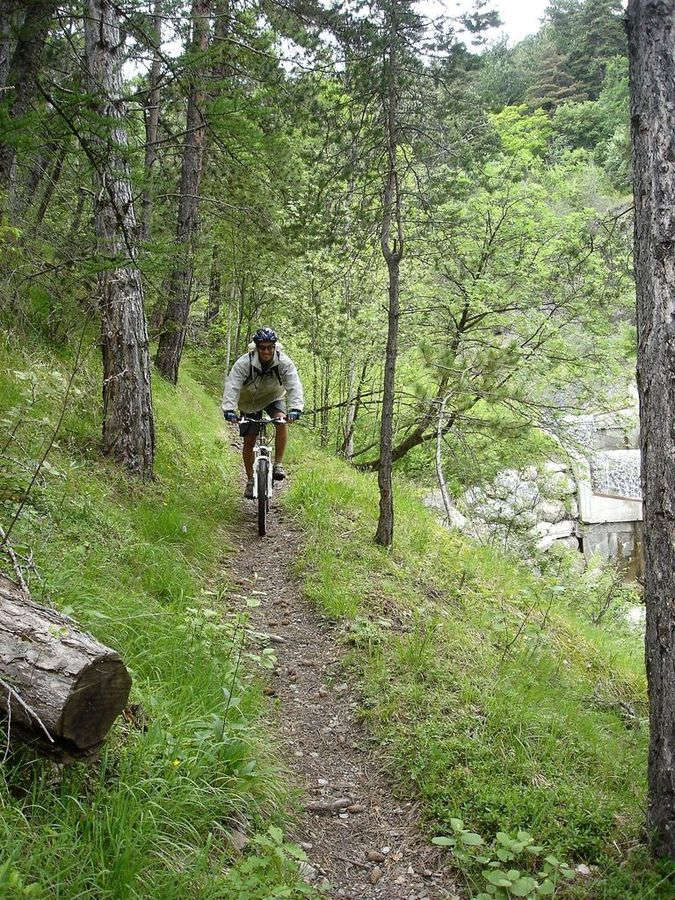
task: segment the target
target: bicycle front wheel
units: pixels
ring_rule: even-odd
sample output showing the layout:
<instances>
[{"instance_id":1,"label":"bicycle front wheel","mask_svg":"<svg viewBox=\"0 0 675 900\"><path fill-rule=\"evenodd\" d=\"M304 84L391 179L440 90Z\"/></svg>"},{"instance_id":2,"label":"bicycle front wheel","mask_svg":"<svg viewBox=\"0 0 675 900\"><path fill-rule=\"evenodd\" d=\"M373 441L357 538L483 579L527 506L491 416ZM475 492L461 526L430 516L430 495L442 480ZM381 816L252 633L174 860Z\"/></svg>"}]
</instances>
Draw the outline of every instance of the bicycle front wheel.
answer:
<instances>
[{"instance_id":1,"label":"bicycle front wheel","mask_svg":"<svg viewBox=\"0 0 675 900\"><path fill-rule=\"evenodd\" d=\"M260 536L266 535L266 521L268 506L268 474L269 460L265 458L261 458L258 462L257 473L257 500L258 508L257 512L258 524L258 531Z\"/></svg>"}]
</instances>

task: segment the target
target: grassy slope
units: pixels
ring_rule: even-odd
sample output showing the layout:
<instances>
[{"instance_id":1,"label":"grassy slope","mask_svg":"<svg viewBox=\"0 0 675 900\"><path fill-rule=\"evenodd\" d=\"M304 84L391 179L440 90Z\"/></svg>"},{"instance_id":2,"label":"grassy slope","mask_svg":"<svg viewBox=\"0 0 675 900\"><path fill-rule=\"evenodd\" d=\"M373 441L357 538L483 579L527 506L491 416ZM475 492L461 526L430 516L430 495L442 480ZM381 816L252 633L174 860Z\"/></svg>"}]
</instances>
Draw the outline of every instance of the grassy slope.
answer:
<instances>
[{"instance_id":1,"label":"grassy slope","mask_svg":"<svg viewBox=\"0 0 675 900\"><path fill-rule=\"evenodd\" d=\"M156 483L141 487L98 456L100 379L93 350L79 375L58 442L11 537L18 549L31 546L44 586L33 576L31 586L37 598L44 594L102 640L120 651L133 675L132 702L141 703L149 722L145 731L117 724L98 762L57 767L24 751L12 754L0 770L0 895L59 898L150 897L156 898L300 896L294 868L275 828L268 830L270 819L281 818L284 790L259 722L260 691L246 673L254 663L245 657L238 668L243 622L226 611L219 565L238 506L235 474L238 464L229 450L216 403L184 372L177 390L154 380L158 449ZM8 338L0 351L0 446L18 418L22 423L0 463L0 520L6 527L45 437L54 426L72 358L59 359L42 346L26 349ZM231 868L234 856L227 835L235 825L250 834L260 833L254 852Z\"/></svg>"},{"instance_id":2,"label":"grassy slope","mask_svg":"<svg viewBox=\"0 0 675 900\"><path fill-rule=\"evenodd\" d=\"M671 867L651 864L642 846L647 735L644 667L641 640L628 630L595 628L579 610L596 600L573 573L538 579L514 561L442 529L410 490L398 487L395 550L391 555L372 544L377 504L375 480L294 441L294 475L287 501L310 532L301 566L308 595L330 615L343 623L346 640L353 645L352 662L362 672L365 713L379 737L405 792L414 791L420 796L429 834L452 834L451 817L461 817L469 828L490 840L498 830L528 829L537 841L572 862L596 865L599 871L590 888L578 881L566 889L575 895L601 897L672 897ZM480 864L468 876L471 890L478 890Z\"/></svg>"}]
</instances>

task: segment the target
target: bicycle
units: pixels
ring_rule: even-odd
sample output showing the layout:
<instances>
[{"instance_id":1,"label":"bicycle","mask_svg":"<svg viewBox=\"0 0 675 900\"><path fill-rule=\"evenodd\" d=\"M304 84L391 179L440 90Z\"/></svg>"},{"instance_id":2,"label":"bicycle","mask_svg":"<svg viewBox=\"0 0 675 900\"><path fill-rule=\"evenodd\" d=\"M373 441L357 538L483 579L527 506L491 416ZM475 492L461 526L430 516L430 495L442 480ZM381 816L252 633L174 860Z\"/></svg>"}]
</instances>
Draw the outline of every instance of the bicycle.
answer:
<instances>
[{"instance_id":1,"label":"bicycle","mask_svg":"<svg viewBox=\"0 0 675 900\"><path fill-rule=\"evenodd\" d=\"M288 418L269 418L253 419L242 416L239 420L239 424L255 424L257 428L257 435L253 450L253 498L257 503L258 534L265 537L267 525L267 520L273 488L273 471L272 450L266 434L266 426L272 423L281 424L288 424Z\"/></svg>"}]
</instances>

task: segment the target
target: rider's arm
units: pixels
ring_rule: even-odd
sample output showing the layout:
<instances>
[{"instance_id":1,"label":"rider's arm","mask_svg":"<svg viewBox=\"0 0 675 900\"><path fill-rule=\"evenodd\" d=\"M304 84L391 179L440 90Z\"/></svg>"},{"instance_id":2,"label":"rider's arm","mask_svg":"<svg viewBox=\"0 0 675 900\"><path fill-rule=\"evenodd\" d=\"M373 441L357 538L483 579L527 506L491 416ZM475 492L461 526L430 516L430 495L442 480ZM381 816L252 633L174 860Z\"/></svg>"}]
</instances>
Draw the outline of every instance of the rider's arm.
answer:
<instances>
[{"instance_id":1,"label":"rider's arm","mask_svg":"<svg viewBox=\"0 0 675 900\"><path fill-rule=\"evenodd\" d=\"M236 361L225 381L222 404L221 404L223 412L230 410L235 410L239 404L239 396L243 385L248 373L248 362L247 357L242 357Z\"/></svg>"},{"instance_id":2,"label":"rider's arm","mask_svg":"<svg viewBox=\"0 0 675 900\"><path fill-rule=\"evenodd\" d=\"M285 357L283 361L283 365L280 369L283 383L287 393L286 404L289 410L293 409L301 411L304 409L304 397L303 388L295 365L289 357Z\"/></svg>"}]
</instances>

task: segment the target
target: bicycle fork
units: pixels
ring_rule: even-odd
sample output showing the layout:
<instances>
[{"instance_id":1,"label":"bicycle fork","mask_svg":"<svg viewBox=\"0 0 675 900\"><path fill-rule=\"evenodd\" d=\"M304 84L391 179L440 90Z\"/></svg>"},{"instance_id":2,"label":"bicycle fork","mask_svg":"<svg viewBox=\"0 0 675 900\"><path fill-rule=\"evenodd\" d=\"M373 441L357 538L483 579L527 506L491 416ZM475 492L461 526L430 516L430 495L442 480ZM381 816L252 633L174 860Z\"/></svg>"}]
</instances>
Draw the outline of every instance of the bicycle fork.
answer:
<instances>
[{"instance_id":1,"label":"bicycle fork","mask_svg":"<svg viewBox=\"0 0 675 900\"><path fill-rule=\"evenodd\" d=\"M261 458L267 459L267 486L266 497L270 498L273 485L272 468L273 468L270 450L268 446L258 446L255 451L253 469L253 499L258 499L260 493L259 488L259 462Z\"/></svg>"}]
</instances>

